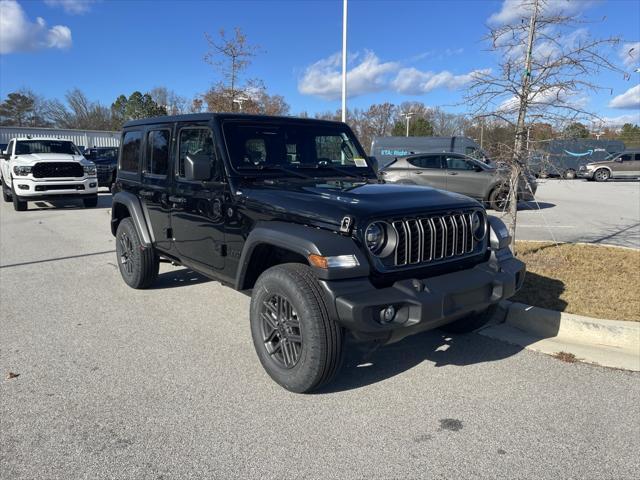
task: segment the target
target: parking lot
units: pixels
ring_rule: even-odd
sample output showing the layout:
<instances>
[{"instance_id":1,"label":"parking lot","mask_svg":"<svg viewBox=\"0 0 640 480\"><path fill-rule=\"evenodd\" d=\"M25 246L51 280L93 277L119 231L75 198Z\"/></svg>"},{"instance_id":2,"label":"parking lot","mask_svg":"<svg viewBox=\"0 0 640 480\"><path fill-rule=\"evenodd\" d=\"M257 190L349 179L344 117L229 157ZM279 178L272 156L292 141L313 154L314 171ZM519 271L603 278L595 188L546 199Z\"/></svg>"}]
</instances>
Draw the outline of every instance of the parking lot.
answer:
<instances>
[{"instance_id":1,"label":"parking lot","mask_svg":"<svg viewBox=\"0 0 640 480\"><path fill-rule=\"evenodd\" d=\"M183 269L162 264L160 280L151 290L137 291L126 287L117 269L109 222L110 194L101 194L97 209L84 209L73 203L52 208L46 204L30 204L28 212L14 212L11 204L3 203L0 210L0 302L3 316L0 340L0 478L58 479L279 478L564 478L632 478L640 467L636 439L640 437L640 375L588 365L567 363L475 334L448 336L434 330L372 352L352 347L336 383L314 395L294 395L276 385L261 368L254 352L248 325L248 297ZM595 183L547 181L538 188L541 210L521 210L519 238L601 242L639 246L640 186L637 182Z\"/></svg>"}]
</instances>

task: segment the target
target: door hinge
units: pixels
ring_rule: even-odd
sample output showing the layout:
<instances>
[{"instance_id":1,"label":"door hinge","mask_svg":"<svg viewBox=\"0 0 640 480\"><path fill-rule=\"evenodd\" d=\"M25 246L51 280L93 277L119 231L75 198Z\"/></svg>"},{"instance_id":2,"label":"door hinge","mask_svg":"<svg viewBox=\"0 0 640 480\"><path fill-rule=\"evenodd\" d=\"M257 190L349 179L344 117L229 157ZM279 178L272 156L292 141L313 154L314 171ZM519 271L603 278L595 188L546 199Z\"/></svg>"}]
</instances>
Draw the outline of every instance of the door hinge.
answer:
<instances>
[{"instance_id":1,"label":"door hinge","mask_svg":"<svg viewBox=\"0 0 640 480\"><path fill-rule=\"evenodd\" d=\"M223 257L227 256L227 246L228 245L219 243L214 245L214 250L219 256Z\"/></svg>"},{"instance_id":2,"label":"door hinge","mask_svg":"<svg viewBox=\"0 0 640 480\"><path fill-rule=\"evenodd\" d=\"M166 228L165 230L166 234L166 238L169 239L173 239L173 233L172 228Z\"/></svg>"}]
</instances>

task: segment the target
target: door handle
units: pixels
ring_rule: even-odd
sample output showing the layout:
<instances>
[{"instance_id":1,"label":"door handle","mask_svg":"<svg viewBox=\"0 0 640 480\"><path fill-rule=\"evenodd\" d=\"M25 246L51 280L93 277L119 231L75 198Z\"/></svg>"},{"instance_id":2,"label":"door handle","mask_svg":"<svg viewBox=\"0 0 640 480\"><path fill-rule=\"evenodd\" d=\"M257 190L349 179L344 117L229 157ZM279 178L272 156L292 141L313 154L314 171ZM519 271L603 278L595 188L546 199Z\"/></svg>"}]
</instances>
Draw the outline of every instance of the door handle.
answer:
<instances>
[{"instance_id":1,"label":"door handle","mask_svg":"<svg viewBox=\"0 0 640 480\"><path fill-rule=\"evenodd\" d=\"M154 196L154 192L152 191L145 191L143 190L139 192L139 194L140 196L146 198L153 198Z\"/></svg>"},{"instance_id":2,"label":"door handle","mask_svg":"<svg viewBox=\"0 0 640 480\"><path fill-rule=\"evenodd\" d=\"M450 175L458 175L458 173L456 172L447 172L449 176Z\"/></svg>"},{"instance_id":3,"label":"door handle","mask_svg":"<svg viewBox=\"0 0 640 480\"><path fill-rule=\"evenodd\" d=\"M421 171L416 171L415 174L420 175L424 172Z\"/></svg>"},{"instance_id":4,"label":"door handle","mask_svg":"<svg viewBox=\"0 0 640 480\"><path fill-rule=\"evenodd\" d=\"M168 197L169 202L176 204L183 204L187 203L187 199L183 197L175 196L172 195Z\"/></svg>"}]
</instances>

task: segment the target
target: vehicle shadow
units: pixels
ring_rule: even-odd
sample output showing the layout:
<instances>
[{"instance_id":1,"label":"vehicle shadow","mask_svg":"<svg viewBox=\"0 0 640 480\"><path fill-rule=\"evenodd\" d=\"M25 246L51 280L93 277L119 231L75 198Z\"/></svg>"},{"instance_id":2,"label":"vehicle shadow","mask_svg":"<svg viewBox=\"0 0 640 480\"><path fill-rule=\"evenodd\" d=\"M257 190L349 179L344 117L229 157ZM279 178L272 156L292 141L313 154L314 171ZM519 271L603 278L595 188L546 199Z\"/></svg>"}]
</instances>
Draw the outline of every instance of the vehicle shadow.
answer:
<instances>
[{"instance_id":1,"label":"vehicle shadow","mask_svg":"<svg viewBox=\"0 0 640 480\"><path fill-rule=\"evenodd\" d=\"M528 201L526 202L519 202L518 207L518 211L527 210L542 210L552 208L557 205L552 203L546 202L542 202Z\"/></svg>"},{"instance_id":2,"label":"vehicle shadow","mask_svg":"<svg viewBox=\"0 0 640 480\"><path fill-rule=\"evenodd\" d=\"M85 208L81 199L66 199L68 200L38 201L30 201L28 205L28 210L35 211L59 209L85 209ZM98 193L98 202L96 207L91 207L91 209L107 209L112 207L112 195L109 193Z\"/></svg>"},{"instance_id":3,"label":"vehicle shadow","mask_svg":"<svg viewBox=\"0 0 640 480\"><path fill-rule=\"evenodd\" d=\"M545 329L539 329L539 336L535 337L512 327L511 320L508 327L517 333L509 339L496 340L475 333L463 334L452 334L439 330L428 331L406 338L400 342L376 348L370 344L356 343L348 337L343 367L335 381L316 393L320 394L331 393L355 389L386 380L409 370L424 362L430 362L433 368L453 365L462 367L476 364L503 360L519 353L528 345L542 338L549 338L555 336L559 330L560 312L565 310L567 303L559 297L565 290L563 282L530 272L526 274L524 287L512 300L525 303L518 311L518 322L533 326L532 330L536 330L535 325L540 322L544 323ZM543 305L554 310L552 311L529 307L529 305ZM489 329L504 327L498 322L491 322Z\"/></svg>"},{"instance_id":4,"label":"vehicle shadow","mask_svg":"<svg viewBox=\"0 0 640 480\"><path fill-rule=\"evenodd\" d=\"M188 268L171 269L170 271L159 274L158 278L149 289L150 290L164 289L189 286L209 282L211 280Z\"/></svg>"}]
</instances>

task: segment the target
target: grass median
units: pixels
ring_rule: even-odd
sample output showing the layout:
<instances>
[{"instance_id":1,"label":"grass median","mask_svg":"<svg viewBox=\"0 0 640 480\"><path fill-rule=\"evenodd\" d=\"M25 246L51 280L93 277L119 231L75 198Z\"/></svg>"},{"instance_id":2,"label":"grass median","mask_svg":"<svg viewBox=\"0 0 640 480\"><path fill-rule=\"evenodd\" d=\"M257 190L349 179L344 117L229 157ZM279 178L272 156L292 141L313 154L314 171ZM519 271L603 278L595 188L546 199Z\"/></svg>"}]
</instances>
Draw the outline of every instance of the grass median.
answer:
<instances>
[{"instance_id":1,"label":"grass median","mask_svg":"<svg viewBox=\"0 0 640 480\"><path fill-rule=\"evenodd\" d=\"M527 264L527 274L523 288L511 300L544 308L599 318L619 320L640 321L640 251L594 245L560 244L517 241L518 258Z\"/></svg>"}]
</instances>

